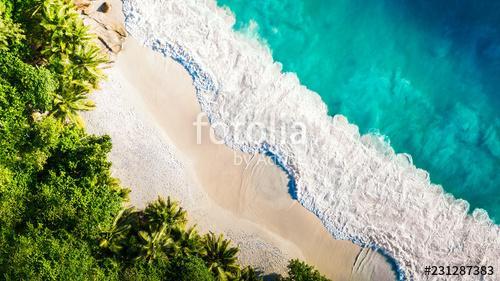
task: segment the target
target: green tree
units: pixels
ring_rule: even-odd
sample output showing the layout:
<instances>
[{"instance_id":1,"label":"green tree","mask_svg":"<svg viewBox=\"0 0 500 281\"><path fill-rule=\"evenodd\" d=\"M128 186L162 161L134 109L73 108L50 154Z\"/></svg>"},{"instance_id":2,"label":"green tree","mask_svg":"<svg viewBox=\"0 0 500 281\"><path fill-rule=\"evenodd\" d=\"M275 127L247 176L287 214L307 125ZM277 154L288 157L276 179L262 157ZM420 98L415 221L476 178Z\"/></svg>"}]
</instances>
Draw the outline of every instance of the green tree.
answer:
<instances>
[{"instance_id":1,"label":"green tree","mask_svg":"<svg viewBox=\"0 0 500 281\"><path fill-rule=\"evenodd\" d=\"M76 10L72 1L66 0L45 0L39 10L40 24L46 37L41 39L41 55L47 62L47 67L59 75L60 79L60 85L55 103L55 116L75 122L81 122L77 117L77 112L91 109L95 106L86 96L90 91L97 89L99 81L103 79L104 75L100 66L108 60L93 41L94 37L89 32Z\"/></svg>"},{"instance_id":2,"label":"green tree","mask_svg":"<svg viewBox=\"0 0 500 281\"><path fill-rule=\"evenodd\" d=\"M242 269L239 277L238 280L243 281L262 281L263 279L261 276L261 272L257 271L252 267L250 266L246 266L246 267Z\"/></svg>"},{"instance_id":3,"label":"green tree","mask_svg":"<svg viewBox=\"0 0 500 281\"><path fill-rule=\"evenodd\" d=\"M21 28L20 25L13 22L10 16L10 12L5 2L0 1L0 51L12 50L18 46L25 37Z\"/></svg>"},{"instance_id":4,"label":"green tree","mask_svg":"<svg viewBox=\"0 0 500 281\"><path fill-rule=\"evenodd\" d=\"M130 208L125 208L119 211L114 220L112 224L102 230L99 245L102 249L106 250L114 254L119 254L123 249L126 246L125 243L130 234L132 227L131 217L138 212L132 207L128 207Z\"/></svg>"},{"instance_id":5,"label":"green tree","mask_svg":"<svg viewBox=\"0 0 500 281\"><path fill-rule=\"evenodd\" d=\"M142 214L142 228L138 230L139 249L138 260L144 260L150 263L159 258L166 258L175 254L177 246L171 235L173 231L182 232L187 221L186 212L179 205L177 201L172 200L169 196L166 201L159 197L156 201L149 203Z\"/></svg>"},{"instance_id":6,"label":"green tree","mask_svg":"<svg viewBox=\"0 0 500 281\"><path fill-rule=\"evenodd\" d=\"M0 77L8 84L15 88L19 95L21 100L25 103L25 107L21 112L28 114L30 114L35 111L44 112L51 109L51 105L54 99L56 90L58 86L53 74L45 68L35 67L25 63L12 53L0 51ZM7 103L5 106L9 106Z\"/></svg>"},{"instance_id":7,"label":"green tree","mask_svg":"<svg viewBox=\"0 0 500 281\"><path fill-rule=\"evenodd\" d=\"M145 261L151 263L156 260L161 259L168 259L166 252L172 251L170 250L175 247L174 240L166 234L164 230L157 230L159 231L149 230L150 231L141 230L138 234L140 238L139 255L136 259L140 261Z\"/></svg>"},{"instance_id":8,"label":"green tree","mask_svg":"<svg viewBox=\"0 0 500 281\"><path fill-rule=\"evenodd\" d=\"M171 262L170 274L166 280L187 281L213 281L215 280L210 271L205 264L201 258L194 256L179 256Z\"/></svg>"},{"instance_id":9,"label":"green tree","mask_svg":"<svg viewBox=\"0 0 500 281\"><path fill-rule=\"evenodd\" d=\"M204 251L204 247L202 238L198 233L195 226L193 226L184 231L178 231L173 233L172 236L174 240L175 244L175 251L174 255L187 256L196 256L203 255Z\"/></svg>"},{"instance_id":10,"label":"green tree","mask_svg":"<svg viewBox=\"0 0 500 281\"><path fill-rule=\"evenodd\" d=\"M53 149L49 150L49 154L43 168L36 176L36 184L32 187L29 198L31 204L30 209L24 220L43 224L47 227L55 229L65 229L84 239L96 240L99 238L101 225L111 224L113 218L112 214L116 214L121 208L121 204L127 193L110 174L111 163L107 161L107 155L111 149L110 137L106 136L100 137L86 135L83 130L72 126L63 128Z\"/></svg>"},{"instance_id":11,"label":"green tree","mask_svg":"<svg viewBox=\"0 0 500 281\"><path fill-rule=\"evenodd\" d=\"M26 233L15 238L15 250L11 251L6 263L0 269L3 278L7 280L67 280L69 277L72 280L102 280L105 276L105 272L98 266L98 262L93 256L91 248L88 244L83 241L74 238L71 234L64 232L59 232L55 233L41 226L36 226L29 225Z\"/></svg>"},{"instance_id":12,"label":"green tree","mask_svg":"<svg viewBox=\"0 0 500 281\"><path fill-rule=\"evenodd\" d=\"M29 35L37 35L27 37L27 46L25 58L34 64L44 66L55 74L58 81L58 88L55 94L51 115L66 123L75 123L82 127L82 119L78 116L78 112L94 109L94 103L88 99L88 94L98 88L99 82L105 77L101 66L108 61L107 57L102 53L94 41L96 37L91 34L85 25L71 0L12 0L17 10L16 16L25 28L31 31Z\"/></svg>"},{"instance_id":13,"label":"green tree","mask_svg":"<svg viewBox=\"0 0 500 281\"><path fill-rule=\"evenodd\" d=\"M281 279L284 281L329 281L329 279L321 275L319 271L317 271L314 267L307 264L297 259L294 259L289 261L288 268L288 277Z\"/></svg>"},{"instance_id":14,"label":"green tree","mask_svg":"<svg viewBox=\"0 0 500 281\"><path fill-rule=\"evenodd\" d=\"M60 94L57 94L54 102L53 111L51 111L51 115L65 123L74 123L83 128L84 123L83 119L79 115L79 111L87 111L92 110L95 106L94 102L88 99L85 94L78 94L62 89Z\"/></svg>"},{"instance_id":15,"label":"green tree","mask_svg":"<svg viewBox=\"0 0 500 281\"><path fill-rule=\"evenodd\" d=\"M144 213L144 218L150 228L153 230L169 233L175 228L180 229L184 229L187 222L187 214L177 201L173 200L168 196L166 202L163 198L159 197L157 200L151 203L145 208Z\"/></svg>"},{"instance_id":16,"label":"green tree","mask_svg":"<svg viewBox=\"0 0 500 281\"><path fill-rule=\"evenodd\" d=\"M218 236L211 232L204 237L204 249L203 258L208 267L218 281L234 280L237 276L239 271L239 266L237 263L237 258L238 248L230 246L230 240L224 239L222 234L218 235Z\"/></svg>"},{"instance_id":17,"label":"green tree","mask_svg":"<svg viewBox=\"0 0 500 281\"><path fill-rule=\"evenodd\" d=\"M159 259L150 263L145 261L135 261L125 266L120 275L119 280L130 281L135 281L139 280L143 281L155 281L176 280L169 277L170 276L171 264L168 260Z\"/></svg>"},{"instance_id":18,"label":"green tree","mask_svg":"<svg viewBox=\"0 0 500 281\"><path fill-rule=\"evenodd\" d=\"M34 178L34 173L41 170L48 156L48 148L55 143L58 129L51 124L51 120L41 120L34 122L32 115L33 111L43 110L50 102L51 93L55 88L54 81L48 71L36 68L26 64L10 53L0 51L0 172L0 228L13 226L22 221L29 186Z\"/></svg>"}]
</instances>

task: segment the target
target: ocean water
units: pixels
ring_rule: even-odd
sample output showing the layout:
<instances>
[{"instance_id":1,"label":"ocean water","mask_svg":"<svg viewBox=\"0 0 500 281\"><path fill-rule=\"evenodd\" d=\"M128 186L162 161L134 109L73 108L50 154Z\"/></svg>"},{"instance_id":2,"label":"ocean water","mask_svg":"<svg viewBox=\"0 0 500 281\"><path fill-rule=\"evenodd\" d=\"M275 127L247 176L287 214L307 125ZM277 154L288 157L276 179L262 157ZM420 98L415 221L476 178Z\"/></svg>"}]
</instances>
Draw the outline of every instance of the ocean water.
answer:
<instances>
[{"instance_id":1,"label":"ocean water","mask_svg":"<svg viewBox=\"0 0 500 281\"><path fill-rule=\"evenodd\" d=\"M296 73L302 84L321 95L331 114L343 114L360 127L361 133L382 134L397 152L411 154L415 166L429 171L432 182L442 185L446 191L469 202L471 209L484 208L497 224L500 220L500 1L482 0L341 0L333 1L311 0L218 0L218 5L228 7L235 14L236 22L234 28L251 36L256 36L271 48L274 59L282 64L284 71Z\"/></svg>"},{"instance_id":2,"label":"ocean water","mask_svg":"<svg viewBox=\"0 0 500 281\"><path fill-rule=\"evenodd\" d=\"M429 280L423 273L423 265L436 264L486 264L500 269L500 225L492 224L485 212L478 209L467 216L468 204L462 200L455 200L439 186L430 183L426 172L415 168L405 155L396 155L391 151L382 154L380 148L385 146L378 137L368 134L360 138L357 126L349 123L341 114L329 119L326 107L319 96L305 88L293 73L283 73L280 65L275 62L270 52L248 36L257 36L256 23L242 29L248 34L235 34L233 27L234 18L227 11L216 6L215 0L200 1L196 0L123 0L123 8L127 30L131 37L158 52L177 61L190 73L202 111L208 114L211 124L217 124L217 134L230 147L250 153L270 153L277 156L296 187L296 196L300 204L317 216L335 239L347 239L361 246L379 249L397 266L398 280ZM291 142L298 119L310 135L299 143ZM248 133L247 127L238 124L257 124L263 129ZM262 142L259 137L263 133L272 132ZM484 280L498 280L497 276L484 276ZM465 276L463 280L476 280L477 276Z\"/></svg>"}]
</instances>

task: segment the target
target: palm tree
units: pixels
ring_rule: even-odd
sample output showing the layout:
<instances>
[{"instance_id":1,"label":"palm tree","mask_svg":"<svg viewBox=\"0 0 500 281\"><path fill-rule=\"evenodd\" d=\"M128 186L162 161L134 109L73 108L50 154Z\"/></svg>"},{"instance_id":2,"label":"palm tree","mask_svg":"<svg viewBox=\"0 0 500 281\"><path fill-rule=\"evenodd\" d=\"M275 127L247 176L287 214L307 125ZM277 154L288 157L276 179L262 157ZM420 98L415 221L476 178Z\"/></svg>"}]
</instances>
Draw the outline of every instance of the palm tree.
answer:
<instances>
[{"instance_id":1,"label":"palm tree","mask_svg":"<svg viewBox=\"0 0 500 281\"><path fill-rule=\"evenodd\" d=\"M157 200L149 204L142 213L142 217L143 223L146 229L138 231L138 237L140 242L139 249L138 260L143 260L150 262L160 257L168 259L170 257L174 256L176 252L180 249L173 239L174 233L179 233L177 236L181 238L187 219L186 212L180 207L178 202L172 200L168 196L166 201L159 197Z\"/></svg>"},{"instance_id":2,"label":"palm tree","mask_svg":"<svg viewBox=\"0 0 500 281\"><path fill-rule=\"evenodd\" d=\"M236 279L239 269L237 262L237 255L239 248L230 246L230 240L224 239L222 234L218 236L211 232L205 236L204 243L204 250L203 257L209 269L218 281L226 281Z\"/></svg>"},{"instance_id":3,"label":"palm tree","mask_svg":"<svg viewBox=\"0 0 500 281\"><path fill-rule=\"evenodd\" d=\"M41 12L40 26L46 35L45 40L42 44L41 54L46 58L50 66L56 73L64 75L64 71L68 71L72 74L67 76L73 80L80 80L89 82L92 88L82 91L86 93L91 90L97 88L98 81L104 77L102 70L99 66L108 61L107 57L100 51L100 49L92 40L96 39L95 35L91 34L88 27L84 25L72 1L64 0L45 0L41 8ZM67 68L65 64L72 66Z\"/></svg>"},{"instance_id":4,"label":"palm tree","mask_svg":"<svg viewBox=\"0 0 500 281\"><path fill-rule=\"evenodd\" d=\"M238 279L240 281L262 281L261 272L257 271L252 267L250 266L246 266L242 271L241 269L241 273Z\"/></svg>"},{"instance_id":5,"label":"palm tree","mask_svg":"<svg viewBox=\"0 0 500 281\"><path fill-rule=\"evenodd\" d=\"M98 88L98 82L105 77L101 68L102 64L108 61L107 57L102 53L97 45L92 41L95 37L83 23L72 1L68 0L45 0L35 10L32 16L39 21L38 25L44 35L40 42L33 42L35 49L39 49L41 57L39 61L56 74L59 83L53 109L51 114L66 123L74 123L83 126L83 122L79 115L79 111L87 111L94 108L94 103L88 99L87 94Z\"/></svg>"},{"instance_id":6,"label":"palm tree","mask_svg":"<svg viewBox=\"0 0 500 281\"><path fill-rule=\"evenodd\" d=\"M83 92L89 92L94 89L98 89L98 82L106 77L105 76L100 66L108 62L107 58L96 45L92 44L76 44L70 54L70 59L72 63L72 76L73 80L86 81L90 87L82 89Z\"/></svg>"},{"instance_id":7,"label":"palm tree","mask_svg":"<svg viewBox=\"0 0 500 281\"><path fill-rule=\"evenodd\" d=\"M187 215L185 210L181 207L177 201L172 200L168 196L166 202L163 198L159 197L157 200L149 204L144 211L144 216L147 223L151 230L155 230L165 232L169 234L172 230L177 228L183 230L187 222Z\"/></svg>"},{"instance_id":8,"label":"palm tree","mask_svg":"<svg viewBox=\"0 0 500 281\"><path fill-rule=\"evenodd\" d=\"M131 222L131 218L136 212L135 208L132 207L121 210L116 216L112 224L101 232L101 238L99 244L100 247L109 251L112 253L117 254L123 249L123 243L125 239L129 236L130 230L132 226Z\"/></svg>"},{"instance_id":9,"label":"palm tree","mask_svg":"<svg viewBox=\"0 0 500 281\"><path fill-rule=\"evenodd\" d=\"M55 96L53 108L49 115L56 117L56 119L60 120L64 123L74 123L82 127L84 123L83 124L83 119L79 116L79 111L87 111L92 109L95 107L95 103L91 100L88 99L86 95L82 94L59 94Z\"/></svg>"},{"instance_id":10,"label":"palm tree","mask_svg":"<svg viewBox=\"0 0 500 281\"><path fill-rule=\"evenodd\" d=\"M204 249L203 242L201 238L196 229L196 225L184 231L173 231L172 236L175 242L176 247L174 255L186 256L190 256L201 255L204 253Z\"/></svg>"},{"instance_id":11,"label":"palm tree","mask_svg":"<svg viewBox=\"0 0 500 281\"><path fill-rule=\"evenodd\" d=\"M139 260L146 260L149 264L160 257L167 259L169 257L164 253L169 251L174 246L174 242L172 238L168 237L165 232L159 231L154 231L150 232L146 231L139 231L140 244L139 247L139 254L136 259Z\"/></svg>"},{"instance_id":12,"label":"palm tree","mask_svg":"<svg viewBox=\"0 0 500 281\"><path fill-rule=\"evenodd\" d=\"M72 1L64 0L45 0L35 11L34 15L41 11L40 27L50 36L45 37L45 41L41 44L45 46L41 53L49 57L53 54L59 54L57 53L67 54L71 51L67 48L92 40L92 36L88 33L88 28L84 25Z\"/></svg>"}]
</instances>

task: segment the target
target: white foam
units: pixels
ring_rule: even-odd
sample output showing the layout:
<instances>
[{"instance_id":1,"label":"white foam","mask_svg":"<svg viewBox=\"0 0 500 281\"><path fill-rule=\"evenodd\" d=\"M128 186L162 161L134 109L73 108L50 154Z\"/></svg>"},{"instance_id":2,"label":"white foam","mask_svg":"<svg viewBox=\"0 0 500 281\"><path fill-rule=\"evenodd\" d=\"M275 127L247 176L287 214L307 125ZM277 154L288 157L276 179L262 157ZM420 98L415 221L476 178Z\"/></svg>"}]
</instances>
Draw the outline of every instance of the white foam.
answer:
<instances>
[{"instance_id":1,"label":"white foam","mask_svg":"<svg viewBox=\"0 0 500 281\"><path fill-rule=\"evenodd\" d=\"M183 64L193 77L202 108L218 126L218 131L230 146L247 151L269 151L281 157L285 167L295 179L298 201L321 219L326 227L337 239L349 239L361 245L378 247L397 262L402 278L417 280L439 280L422 276L423 267L429 265L490 265L500 271L500 228L492 223L485 211L476 209L472 215L467 215L468 203L443 192L441 187L430 183L427 172L414 167L408 154L396 155L390 146L375 135L360 136L358 128L342 116L328 117L326 107L318 95L302 86L295 75L281 72L281 66L274 62L268 49L259 43L233 31L234 17L226 10L217 7L214 0L199 1L191 0L124 0L127 29L133 37ZM306 125L308 142L295 145L289 141L289 135L293 133L296 120ZM269 137L263 141L255 141L240 124L249 124L259 122ZM476 276L470 276L459 280L499 280L498 274L481 279ZM279 136L282 131L289 132L284 136Z\"/></svg>"}]
</instances>

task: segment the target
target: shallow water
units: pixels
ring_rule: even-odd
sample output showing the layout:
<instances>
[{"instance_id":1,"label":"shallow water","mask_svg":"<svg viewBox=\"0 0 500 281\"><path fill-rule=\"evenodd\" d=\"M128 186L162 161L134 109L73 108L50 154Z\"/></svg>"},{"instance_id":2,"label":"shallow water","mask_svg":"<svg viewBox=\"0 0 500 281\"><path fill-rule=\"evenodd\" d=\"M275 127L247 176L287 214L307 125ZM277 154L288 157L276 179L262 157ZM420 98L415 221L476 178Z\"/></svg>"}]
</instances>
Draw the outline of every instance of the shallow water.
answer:
<instances>
[{"instance_id":1,"label":"shallow water","mask_svg":"<svg viewBox=\"0 0 500 281\"><path fill-rule=\"evenodd\" d=\"M262 1L218 0L218 4L228 6L236 15L236 29L262 39L272 50L274 59L282 63L285 71L295 72L304 85L319 93L328 106L330 114L342 113L359 126L362 133L378 133L386 136L395 150L411 154L417 167L430 171L432 182L444 185L444 189L459 198L467 199L472 208L484 208L497 223L500 219L500 56L500 1L450 1L344 0L332 1L310 0L268 0Z\"/></svg>"}]
</instances>

